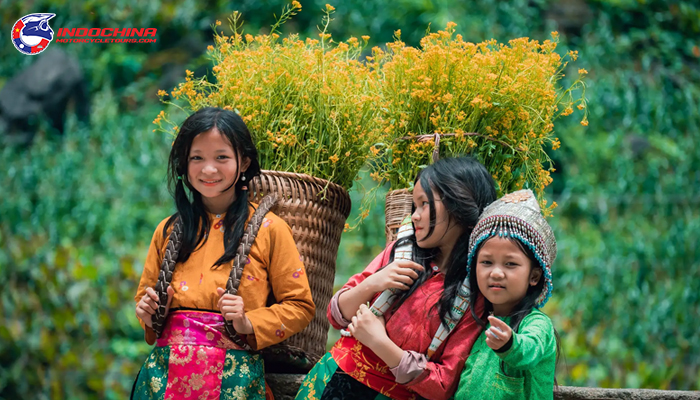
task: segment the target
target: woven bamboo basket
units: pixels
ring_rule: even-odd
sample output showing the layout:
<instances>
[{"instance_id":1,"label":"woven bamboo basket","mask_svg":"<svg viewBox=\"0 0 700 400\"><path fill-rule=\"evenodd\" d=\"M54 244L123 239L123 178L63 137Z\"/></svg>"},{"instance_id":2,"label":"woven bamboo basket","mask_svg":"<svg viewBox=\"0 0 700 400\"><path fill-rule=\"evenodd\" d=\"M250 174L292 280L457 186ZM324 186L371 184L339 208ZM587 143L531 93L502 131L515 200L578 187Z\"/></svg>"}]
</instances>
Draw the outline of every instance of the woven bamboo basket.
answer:
<instances>
[{"instance_id":1,"label":"woven bamboo basket","mask_svg":"<svg viewBox=\"0 0 700 400\"><path fill-rule=\"evenodd\" d=\"M333 292L337 253L342 232L351 209L351 200L346 190L336 184L304 174L266 170L263 170L261 175L255 178L250 186L250 201L258 203L266 194L276 193L279 201L271 210L290 225L296 245L304 263L316 309L315 315L308 327L301 332L284 341L285 345L302 349L313 364L325 354L329 323L325 313Z\"/></svg>"},{"instance_id":2,"label":"woven bamboo basket","mask_svg":"<svg viewBox=\"0 0 700 400\"><path fill-rule=\"evenodd\" d=\"M412 212L412 193L407 189L392 190L386 195L385 212L385 232L387 244L396 240L398 228L400 227L404 218Z\"/></svg>"}]
</instances>

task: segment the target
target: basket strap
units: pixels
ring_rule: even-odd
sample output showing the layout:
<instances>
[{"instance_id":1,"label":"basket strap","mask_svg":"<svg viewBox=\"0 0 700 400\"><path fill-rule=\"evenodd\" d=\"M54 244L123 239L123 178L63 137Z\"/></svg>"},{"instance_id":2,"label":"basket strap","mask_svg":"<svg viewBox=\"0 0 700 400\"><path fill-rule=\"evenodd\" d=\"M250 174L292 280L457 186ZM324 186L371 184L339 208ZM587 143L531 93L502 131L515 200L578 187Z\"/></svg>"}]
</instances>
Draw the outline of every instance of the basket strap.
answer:
<instances>
[{"instance_id":1,"label":"basket strap","mask_svg":"<svg viewBox=\"0 0 700 400\"><path fill-rule=\"evenodd\" d=\"M275 204L277 200L276 194L271 194L264 197L260 202L256 210L247 225L246 230L241 239L235 256L233 261L233 265L226 287L226 294L237 295L245 262L249 254L265 216ZM247 351L252 349L238 334L235 330L231 321L225 320L225 327L232 341Z\"/></svg>"},{"instance_id":2,"label":"basket strap","mask_svg":"<svg viewBox=\"0 0 700 400\"><path fill-rule=\"evenodd\" d=\"M439 327L428 348L427 353L428 358L431 358L449 335L457 324L458 324L470 305L469 296L470 298L470 290L469 277L466 277L460 286L457 295L454 300L451 312L448 312L446 316L447 324L443 322Z\"/></svg>"},{"instance_id":3,"label":"basket strap","mask_svg":"<svg viewBox=\"0 0 700 400\"><path fill-rule=\"evenodd\" d=\"M383 316L386 311L391 307L396 300L398 295L402 291L399 289L385 289L373 303L370 308L373 313L379 317ZM407 241L401 245L396 247L394 255L394 260L404 260L413 261L414 257L413 243ZM401 226L398 231L397 236L397 241L400 240L407 239L415 234L411 219L411 215L407 215L404 219Z\"/></svg>"},{"instance_id":4,"label":"basket strap","mask_svg":"<svg viewBox=\"0 0 700 400\"><path fill-rule=\"evenodd\" d=\"M440 146L439 148L440 142L440 135L439 133L435 133L434 142L434 149L432 155L432 162L434 163L438 161L439 159L439 152Z\"/></svg>"},{"instance_id":5,"label":"basket strap","mask_svg":"<svg viewBox=\"0 0 700 400\"><path fill-rule=\"evenodd\" d=\"M396 300L402 290L393 288L384 290L371 305L369 309L372 313L381 318L387 310L389 310ZM413 245L410 241L406 240L403 244L397 245L394 252L394 260L404 260L413 261L414 257L414 250ZM414 235L414 229L411 220L411 216L409 213L403 220L397 234L397 242L408 238ZM353 336L347 329L342 329L340 332L342 336L347 337Z\"/></svg>"},{"instance_id":6,"label":"basket strap","mask_svg":"<svg viewBox=\"0 0 700 400\"><path fill-rule=\"evenodd\" d=\"M173 274L178 256L182 243L182 232L183 228L181 219L177 218L174 223L173 229L169 237L159 274L158 280L155 287L155 291L159 299L158 308L152 318L152 328L155 332L159 338L163 330L166 316L165 313L168 299L167 288L171 283Z\"/></svg>"}]
</instances>

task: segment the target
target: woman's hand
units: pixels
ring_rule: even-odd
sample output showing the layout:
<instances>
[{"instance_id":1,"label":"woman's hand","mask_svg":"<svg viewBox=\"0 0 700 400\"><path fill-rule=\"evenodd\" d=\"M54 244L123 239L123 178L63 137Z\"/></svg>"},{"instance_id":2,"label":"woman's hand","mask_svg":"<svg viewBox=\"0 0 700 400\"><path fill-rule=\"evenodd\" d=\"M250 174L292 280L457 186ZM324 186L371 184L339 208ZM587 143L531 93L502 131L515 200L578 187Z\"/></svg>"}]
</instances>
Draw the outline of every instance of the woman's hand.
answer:
<instances>
[{"instance_id":1,"label":"woman's hand","mask_svg":"<svg viewBox=\"0 0 700 400\"><path fill-rule=\"evenodd\" d=\"M419 276L418 273L424 270L423 266L412 261L404 260L396 260L394 261L365 279L362 284L370 288L373 293L381 292L387 289L394 289L407 290Z\"/></svg>"},{"instance_id":2,"label":"woman's hand","mask_svg":"<svg viewBox=\"0 0 700 400\"><path fill-rule=\"evenodd\" d=\"M369 348L373 348L379 343L388 338L386 331L385 321L383 317L378 317L363 303L358 310L355 316L352 317L351 323L347 328L354 337Z\"/></svg>"},{"instance_id":3,"label":"woman's hand","mask_svg":"<svg viewBox=\"0 0 700 400\"><path fill-rule=\"evenodd\" d=\"M492 350L497 350L504 346L510 339L512 335L512 330L508 324L497 318L493 316L489 316L488 319L491 325L491 327L485 331L486 337L486 343Z\"/></svg>"},{"instance_id":4,"label":"woman's hand","mask_svg":"<svg viewBox=\"0 0 700 400\"><path fill-rule=\"evenodd\" d=\"M146 289L146 293L136 305L136 314L145 324L147 326L152 328L152 317L158 308L159 299L154 289L147 287ZM168 314L174 293L174 291L170 285L167 289L168 300L166 305L165 316Z\"/></svg>"},{"instance_id":5,"label":"woman's hand","mask_svg":"<svg viewBox=\"0 0 700 400\"><path fill-rule=\"evenodd\" d=\"M251 322L245 314L244 309L244 304L243 299L239 296L229 294L225 294L225 290L221 288L217 288L217 293L220 297L218 304L218 308L220 309L221 313L225 319L231 321L236 332L243 334L250 334L255 333Z\"/></svg>"}]
</instances>

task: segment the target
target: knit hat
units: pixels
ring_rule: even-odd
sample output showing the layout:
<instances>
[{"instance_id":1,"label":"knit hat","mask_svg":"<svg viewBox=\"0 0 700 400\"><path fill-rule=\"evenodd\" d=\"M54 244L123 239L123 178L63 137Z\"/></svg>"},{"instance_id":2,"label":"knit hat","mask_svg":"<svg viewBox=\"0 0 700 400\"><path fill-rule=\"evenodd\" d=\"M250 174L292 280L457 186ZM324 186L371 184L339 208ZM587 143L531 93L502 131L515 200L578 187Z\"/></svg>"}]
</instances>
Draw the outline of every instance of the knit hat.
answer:
<instances>
[{"instance_id":1,"label":"knit hat","mask_svg":"<svg viewBox=\"0 0 700 400\"><path fill-rule=\"evenodd\" d=\"M552 279L551 266L556 257L557 250L555 238L551 228L542 215L541 210L534 195L531 190L521 190L506 195L486 207L472 232L469 243L469 250L467 268L467 277L469 276L476 251L483 242L494 236L515 238L531 249L544 272L545 283L542 292L536 302L536 308L542 308L551 296L552 288Z\"/></svg>"}]
</instances>

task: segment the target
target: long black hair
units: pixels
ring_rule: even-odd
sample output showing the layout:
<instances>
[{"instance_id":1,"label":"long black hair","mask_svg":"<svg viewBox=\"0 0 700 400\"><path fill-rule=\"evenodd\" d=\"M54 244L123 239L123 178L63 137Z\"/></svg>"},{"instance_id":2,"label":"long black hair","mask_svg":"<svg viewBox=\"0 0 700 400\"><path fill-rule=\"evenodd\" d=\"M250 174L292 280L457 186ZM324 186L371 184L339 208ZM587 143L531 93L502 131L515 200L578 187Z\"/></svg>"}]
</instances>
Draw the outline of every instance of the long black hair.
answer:
<instances>
[{"instance_id":1,"label":"long black hair","mask_svg":"<svg viewBox=\"0 0 700 400\"><path fill-rule=\"evenodd\" d=\"M426 194L430 207L430 228L426 237L432 236L436 224L435 201L435 194L439 196L447 212L450 224L455 223L462 228L462 233L458 238L450 254L441 255L446 267L444 290L438 303L438 314L443 323L447 324L447 314L451 311L460 286L466 277L469 237L484 208L496 199L495 183L486 168L472 157L464 156L463 157L442 159L422 170L417 176L414 183L419 182ZM417 246L415 234L407 239L414 245L414 261L423 265L424 269L409 290L401 292L395 304L397 308L433 274L429 264L438 256L439 248L424 249ZM402 244L397 242L392 250L392 262L396 246ZM415 204L411 210L415 212Z\"/></svg>"},{"instance_id":2,"label":"long black hair","mask_svg":"<svg viewBox=\"0 0 700 400\"><path fill-rule=\"evenodd\" d=\"M260 173L257 152L248 129L240 116L231 111L213 107L207 107L199 110L188 117L183 123L173 144L169 158L168 167L169 186L177 207L177 212L168 219L163 231L163 236L178 217L183 223L182 246L179 253L177 262L184 262L190 257L191 253L206 242L210 226L210 222L200 194L191 184L188 179L188 159L193 140L198 135L216 128L231 145L239 167L238 176L234 182L236 199L229 207L223 220L225 252L212 267L218 266L231 261L234 257L249 215L248 191L245 185ZM240 171L241 162L246 158L251 161L244 173ZM189 190L191 197L186 193L185 186ZM240 178L245 175L245 181Z\"/></svg>"}]
</instances>

